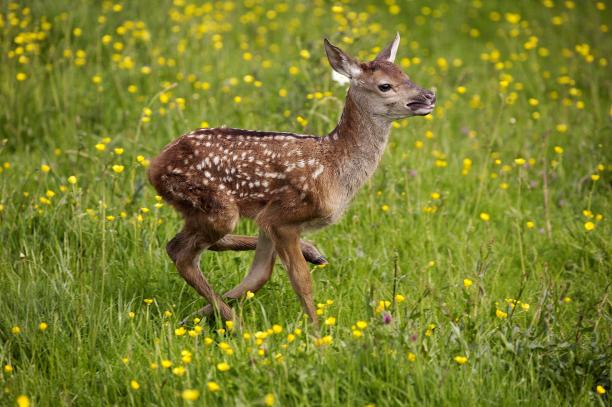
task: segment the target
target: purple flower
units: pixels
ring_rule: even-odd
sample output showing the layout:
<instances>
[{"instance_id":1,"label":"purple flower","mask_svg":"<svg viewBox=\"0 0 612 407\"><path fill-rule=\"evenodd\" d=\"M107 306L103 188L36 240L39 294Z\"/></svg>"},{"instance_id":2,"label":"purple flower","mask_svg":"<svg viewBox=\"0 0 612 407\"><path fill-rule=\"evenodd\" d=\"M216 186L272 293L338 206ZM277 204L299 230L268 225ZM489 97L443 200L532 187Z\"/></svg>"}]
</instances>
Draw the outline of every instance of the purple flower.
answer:
<instances>
[{"instance_id":1,"label":"purple flower","mask_svg":"<svg viewBox=\"0 0 612 407\"><path fill-rule=\"evenodd\" d=\"M392 321L392 317L390 313L384 312L382 316L383 318L383 323L386 325L390 324Z\"/></svg>"}]
</instances>

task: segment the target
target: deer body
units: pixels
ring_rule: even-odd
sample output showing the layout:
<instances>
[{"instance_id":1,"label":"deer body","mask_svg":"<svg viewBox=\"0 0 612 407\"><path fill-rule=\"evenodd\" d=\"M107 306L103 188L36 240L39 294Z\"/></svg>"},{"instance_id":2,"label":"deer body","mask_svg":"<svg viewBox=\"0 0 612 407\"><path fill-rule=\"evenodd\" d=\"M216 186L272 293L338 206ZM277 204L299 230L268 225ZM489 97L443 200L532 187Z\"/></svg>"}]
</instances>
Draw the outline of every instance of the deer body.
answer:
<instances>
[{"instance_id":1,"label":"deer body","mask_svg":"<svg viewBox=\"0 0 612 407\"><path fill-rule=\"evenodd\" d=\"M300 240L300 234L306 230L321 228L337 221L364 182L373 174L384 152L392 119L420 113L418 109L430 112L436 97L413 85L392 62L399 42L398 38L381 53L382 57L368 64L360 64L326 41L326 50L333 68L357 81L377 81L376 75L392 78L417 96L416 108L388 97L381 102L373 103L371 94L358 86L351 86L347 94L345 107L337 127L325 137L276 132L264 132L227 128L197 129L169 144L152 162L149 173L150 180L160 195L185 217L185 227L168 243L167 250L181 274L210 304L198 311L205 314L217 309L223 318L232 319L231 310L213 290L199 270L199 256L202 250L256 250L255 259L248 274L242 282L223 296L235 299L246 292L258 290L270 278L276 255L280 256L303 307L312 320L316 321L309 270L305 262L322 263L326 261L313 246ZM259 238L229 235L241 217L254 219L260 229Z\"/></svg>"}]
</instances>

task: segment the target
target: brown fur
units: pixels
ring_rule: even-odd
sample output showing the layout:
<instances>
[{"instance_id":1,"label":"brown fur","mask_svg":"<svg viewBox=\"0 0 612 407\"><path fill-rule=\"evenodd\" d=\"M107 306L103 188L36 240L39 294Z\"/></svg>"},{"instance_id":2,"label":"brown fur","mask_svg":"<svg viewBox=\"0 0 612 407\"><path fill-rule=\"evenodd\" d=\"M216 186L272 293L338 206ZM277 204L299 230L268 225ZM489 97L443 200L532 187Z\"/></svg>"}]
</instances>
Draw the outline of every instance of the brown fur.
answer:
<instances>
[{"instance_id":1,"label":"brown fur","mask_svg":"<svg viewBox=\"0 0 612 407\"><path fill-rule=\"evenodd\" d=\"M199 270L199 255L202 250L256 250L255 259L248 274L242 282L223 296L236 299L248 290L257 291L270 278L276 255L280 257L305 311L316 322L310 275L305 259L318 264L325 261L315 247L299 239L304 230L321 228L337 221L358 190L375 170L384 151L392 120L411 115L423 114L435 103L435 96L413 84L393 62L399 41L399 37L374 60L360 64L326 41L326 52L335 70L352 78L342 116L336 128L324 137L275 132L261 132L227 128L197 129L172 142L150 163L149 179L159 194L183 215L186 226L168 243L167 250L180 273L210 304L198 312L206 314L216 309L225 320L232 318L231 308L214 292ZM241 217L254 219L261 230L258 238L230 235ZM381 82L389 83L393 88L384 94L379 88Z\"/></svg>"}]
</instances>

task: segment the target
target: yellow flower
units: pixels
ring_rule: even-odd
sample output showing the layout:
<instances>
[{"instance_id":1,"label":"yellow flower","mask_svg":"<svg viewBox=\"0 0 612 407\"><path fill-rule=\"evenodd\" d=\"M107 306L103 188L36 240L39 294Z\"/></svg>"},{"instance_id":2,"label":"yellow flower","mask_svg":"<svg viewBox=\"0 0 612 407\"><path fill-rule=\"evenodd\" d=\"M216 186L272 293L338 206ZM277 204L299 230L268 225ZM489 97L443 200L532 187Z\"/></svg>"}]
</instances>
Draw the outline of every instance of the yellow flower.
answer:
<instances>
[{"instance_id":1,"label":"yellow flower","mask_svg":"<svg viewBox=\"0 0 612 407\"><path fill-rule=\"evenodd\" d=\"M135 313L133 311L129 311L131 312L128 312L128 316L129 318L133 318L135 317Z\"/></svg>"},{"instance_id":2,"label":"yellow flower","mask_svg":"<svg viewBox=\"0 0 612 407\"><path fill-rule=\"evenodd\" d=\"M594 181L598 181L600 179L600 175L598 174L593 174L592 173L591 178Z\"/></svg>"},{"instance_id":3,"label":"yellow flower","mask_svg":"<svg viewBox=\"0 0 612 407\"><path fill-rule=\"evenodd\" d=\"M432 192L434 193L431 193L431 198L435 200L441 199L439 198L441 197L440 193L436 192Z\"/></svg>"},{"instance_id":4,"label":"yellow flower","mask_svg":"<svg viewBox=\"0 0 612 407\"><path fill-rule=\"evenodd\" d=\"M16 74L16 79L19 81L25 81L23 80L27 79L27 75L25 73L21 72L20 72Z\"/></svg>"},{"instance_id":5,"label":"yellow flower","mask_svg":"<svg viewBox=\"0 0 612 407\"><path fill-rule=\"evenodd\" d=\"M473 281L470 279L467 278L463 280L463 284L465 288L468 288L473 285Z\"/></svg>"},{"instance_id":6,"label":"yellow flower","mask_svg":"<svg viewBox=\"0 0 612 407\"><path fill-rule=\"evenodd\" d=\"M466 364L468 361L468 357L464 356L456 356L452 359L454 359L454 361L460 365Z\"/></svg>"},{"instance_id":7,"label":"yellow flower","mask_svg":"<svg viewBox=\"0 0 612 407\"><path fill-rule=\"evenodd\" d=\"M181 394L182 398L187 401L194 401L199 399L200 394L199 390L191 389L185 389Z\"/></svg>"},{"instance_id":8,"label":"yellow flower","mask_svg":"<svg viewBox=\"0 0 612 407\"><path fill-rule=\"evenodd\" d=\"M526 227L529 229L533 229L535 227L535 223L532 221L527 221L526 223Z\"/></svg>"},{"instance_id":9,"label":"yellow flower","mask_svg":"<svg viewBox=\"0 0 612 407\"><path fill-rule=\"evenodd\" d=\"M275 324L272 328L273 333L278 334L282 332L283 330L282 326Z\"/></svg>"},{"instance_id":10,"label":"yellow flower","mask_svg":"<svg viewBox=\"0 0 612 407\"><path fill-rule=\"evenodd\" d=\"M106 145L102 143L99 143L95 145L95 148L99 151L104 151L106 149Z\"/></svg>"},{"instance_id":11,"label":"yellow flower","mask_svg":"<svg viewBox=\"0 0 612 407\"><path fill-rule=\"evenodd\" d=\"M398 293L395 297L395 299L396 303L400 303L404 301L405 301L405 297L403 295L399 294Z\"/></svg>"},{"instance_id":12,"label":"yellow flower","mask_svg":"<svg viewBox=\"0 0 612 407\"><path fill-rule=\"evenodd\" d=\"M563 154L564 150L561 146L555 146L554 149L555 153L559 154Z\"/></svg>"},{"instance_id":13,"label":"yellow flower","mask_svg":"<svg viewBox=\"0 0 612 407\"><path fill-rule=\"evenodd\" d=\"M99 75L94 75L91 79L92 83L96 84L100 84L102 81L102 77Z\"/></svg>"},{"instance_id":14,"label":"yellow flower","mask_svg":"<svg viewBox=\"0 0 612 407\"><path fill-rule=\"evenodd\" d=\"M298 67L294 66L292 66L289 68L289 72L290 74L295 76L295 75L299 74L300 71Z\"/></svg>"},{"instance_id":15,"label":"yellow flower","mask_svg":"<svg viewBox=\"0 0 612 407\"><path fill-rule=\"evenodd\" d=\"M362 330L366 329L368 325L366 321L359 320L361 321L357 321L356 324L357 327Z\"/></svg>"},{"instance_id":16,"label":"yellow flower","mask_svg":"<svg viewBox=\"0 0 612 407\"><path fill-rule=\"evenodd\" d=\"M224 372L228 371L230 369L230 365L229 364L225 362L220 362L222 363L218 363L216 366L219 371Z\"/></svg>"},{"instance_id":17,"label":"yellow flower","mask_svg":"<svg viewBox=\"0 0 612 407\"><path fill-rule=\"evenodd\" d=\"M182 376L186 373L186 369L182 366L178 366L174 368L173 367L172 372L173 374L180 377L181 376Z\"/></svg>"},{"instance_id":18,"label":"yellow flower","mask_svg":"<svg viewBox=\"0 0 612 407\"><path fill-rule=\"evenodd\" d=\"M51 170L51 167L49 165L43 164L40 168L42 172L47 173Z\"/></svg>"},{"instance_id":19,"label":"yellow flower","mask_svg":"<svg viewBox=\"0 0 612 407\"><path fill-rule=\"evenodd\" d=\"M505 312L501 310L498 309L497 308L496 313L497 318L502 319L504 319L508 317L508 314Z\"/></svg>"},{"instance_id":20,"label":"yellow flower","mask_svg":"<svg viewBox=\"0 0 612 407\"><path fill-rule=\"evenodd\" d=\"M530 305L526 303L522 303L522 301L520 305L521 307L524 311L528 311L530 309Z\"/></svg>"},{"instance_id":21,"label":"yellow flower","mask_svg":"<svg viewBox=\"0 0 612 407\"><path fill-rule=\"evenodd\" d=\"M11 329L11 333L15 335L17 335L21 333L21 330L19 326L13 326Z\"/></svg>"},{"instance_id":22,"label":"yellow flower","mask_svg":"<svg viewBox=\"0 0 612 407\"><path fill-rule=\"evenodd\" d=\"M48 328L48 324L46 322L43 322L39 323L38 327L40 331L44 331Z\"/></svg>"},{"instance_id":23,"label":"yellow flower","mask_svg":"<svg viewBox=\"0 0 612 407\"><path fill-rule=\"evenodd\" d=\"M210 381L212 382L207 382L207 387L208 391L213 392L213 393L216 392L220 391L221 388L220 387L216 382L214 382Z\"/></svg>"},{"instance_id":24,"label":"yellow flower","mask_svg":"<svg viewBox=\"0 0 612 407\"><path fill-rule=\"evenodd\" d=\"M251 291L247 291L246 294L246 298L249 299L253 298L256 295Z\"/></svg>"},{"instance_id":25,"label":"yellow flower","mask_svg":"<svg viewBox=\"0 0 612 407\"><path fill-rule=\"evenodd\" d=\"M408 361L412 362L416 361L416 355L414 353L410 352L409 353L408 351L407 356Z\"/></svg>"},{"instance_id":26,"label":"yellow flower","mask_svg":"<svg viewBox=\"0 0 612 407\"><path fill-rule=\"evenodd\" d=\"M357 329L353 329L352 331L352 335L357 338L361 337L363 336L363 332L362 331Z\"/></svg>"},{"instance_id":27,"label":"yellow flower","mask_svg":"<svg viewBox=\"0 0 612 407\"><path fill-rule=\"evenodd\" d=\"M274 394L270 393L264 397L264 402L266 406L273 406L275 403L275 398Z\"/></svg>"},{"instance_id":28,"label":"yellow flower","mask_svg":"<svg viewBox=\"0 0 612 407\"><path fill-rule=\"evenodd\" d=\"M13 369L12 365L8 364L7 363L4 367L4 372L7 373L12 373L14 369Z\"/></svg>"},{"instance_id":29,"label":"yellow flower","mask_svg":"<svg viewBox=\"0 0 612 407\"><path fill-rule=\"evenodd\" d=\"M590 221L584 223L584 227L586 231L592 231L596 227L594 223Z\"/></svg>"},{"instance_id":30,"label":"yellow flower","mask_svg":"<svg viewBox=\"0 0 612 407\"><path fill-rule=\"evenodd\" d=\"M480 219L486 222L488 222L490 219L490 215L488 213L484 212L483 212L481 213L480 214Z\"/></svg>"},{"instance_id":31,"label":"yellow flower","mask_svg":"<svg viewBox=\"0 0 612 407\"><path fill-rule=\"evenodd\" d=\"M77 183L77 177L75 176L69 176L67 180L67 181L69 184L73 184L73 185Z\"/></svg>"},{"instance_id":32,"label":"yellow flower","mask_svg":"<svg viewBox=\"0 0 612 407\"><path fill-rule=\"evenodd\" d=\"M19 395L16 400L18 407L29 407L30 405L30 399L25 395Z\"/></svg>"},{"instance_id":33,"label":"yellow flower","mask_svg":"<svg viewBox=\"0 0 612 407\"><path fill-rule=\"evenodd\" d=\"M185 335L186 331L187 330L183 327L178 327L180 328L175 329L175 335L177 336L181 336Z\"/></svg>"},{"instance_id":34,"label":"yellow flower","mask_svg":"<svg viewBox=\"0 0 612 407\"><path fill-rule=\"evenodd\" d=\"M116 164L112 166L112 170L116 173L119 174L124 171L124 167L125 166Z\"/></svg>"},{"instance_id":35,"label":"yellow flower","mask_svg":"<svg viewBox=\"0 0 612 407\"><path fill-rule=\"evenodd\" d=\"M325 325L332 326L336 324L336 318L332 316L331 316L326 319L325 320Z\"/></svg>"},{"instance_id":36,"label":"yellow flower","mask_svg":"<svg viewBox=\"0 0 612 407\"><path fill-rule=\"evenodd\" d=\"M172 361L171 361L167 359L163 359L162 361L161 359L161 364L163 368L170 368L172 365Z\"/></svg>"},{"instance_id":37,"label":"yellow flower","mask_svg":"<svg viewBox=\"0 0 612 407\"><path fill-rule=\"evenodd\" d=\"M568 303L572 302L572 298L567 296L563 298L563 302Z\"/></svg>"},{"instance_id":38,"label":"yellow flower","mask_svg":"<svg viewBox=\"0 0 612 407\"><path fill-rule=\"evenodd\" d=\"M115 148L114 151L115 154L118 155L122 155L124 153L124 149L122 148Z\"/></svg>"},{"instance_id":39,"label":"yellow flower","mask_svg":"<svg viewBox=\"0 0 612 407\"><path fill-rule=\"evenodd\" d=\"M602 395L606 393L606 389L601 385L597 385L596 388L596 392L600 395Z\"/></svg>"},{"instance_id":40,"label":"yellow flower","mask_svg":"<svg viewBox=\"0 0 612 407\"><path fill-rule=\"evenodd\" d=\"M131 380L130 383L130 387L134 390L139 390L140 388L140 384L135 380Z\"/></svg>"},{"instance_id":41,"label":"yellow flower","mask_svg":"<svg viewBox=\"0 0 612 407\"><path fill-rule=\"evenodd\" d=\"M153 299L147 298L143 300L146 305L151 305L153 303Z\"/></svg>"},{"instance_id":42,"label":"yellow flower","mask_svg":"<svg viewBox=\"0 0 612 407\"><path fill-rule=\"evenodd\" d=\"M559 124L557 124L556 127L557 132L562 133L563 133L567 132L568 128L567 124L561 123Z\"/></svg>"},{"instance_id":43,"label":"yellow flower","mask_svg":"<svg viewBox=\"0 0 612 407\"><path fill-rule=\"evenodd\" d=\"M514 160L517 165L524 165L526 161L524 158L517 158Z\"/></svg>"}]
</instances>

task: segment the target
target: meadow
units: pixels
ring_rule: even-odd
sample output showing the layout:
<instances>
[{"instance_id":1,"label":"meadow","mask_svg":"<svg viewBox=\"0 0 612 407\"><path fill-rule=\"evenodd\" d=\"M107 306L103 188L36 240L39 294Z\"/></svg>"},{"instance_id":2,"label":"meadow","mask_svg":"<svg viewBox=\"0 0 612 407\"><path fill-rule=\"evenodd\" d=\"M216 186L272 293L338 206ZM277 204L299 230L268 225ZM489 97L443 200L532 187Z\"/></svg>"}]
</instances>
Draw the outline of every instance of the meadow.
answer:
<instances>
[{"instance_id":1,"label":"meadow","mask_svg":"<svg viewBox=\"0 0 612 407\"><path fill-rule=\"evenodd\" d=\"M0 405L37 406L77 405L338 406L451 405L609 405L612 367L611 270L612 92L610 23L612 4L606 1L337 1L120 1L82 2L32 0L0 3L0 330ZM194 128L223 126L324 135L336 125L347 88L333 80L323 47L323 37L362 60L370 59L398 33L403 37L396 62L422 87L437 89L438 105L432 115L396 121L380 167L338 224L308 236L327 257L329 265L312 267L320 330L307 323L283 268L278 263L271 281L261 290L233 304L242 322L228 325L218 320L195 320L182 328L178 322L205 303L179 276L164 249L182 225L179 216L157 196L145 177L149 162L169 141ZM202 256L201 267L217 292L237 285L248 269L253 252L207 253ZM254 236L255 225L244 221L236 231Z\"/></svg>"}]
</instances>

